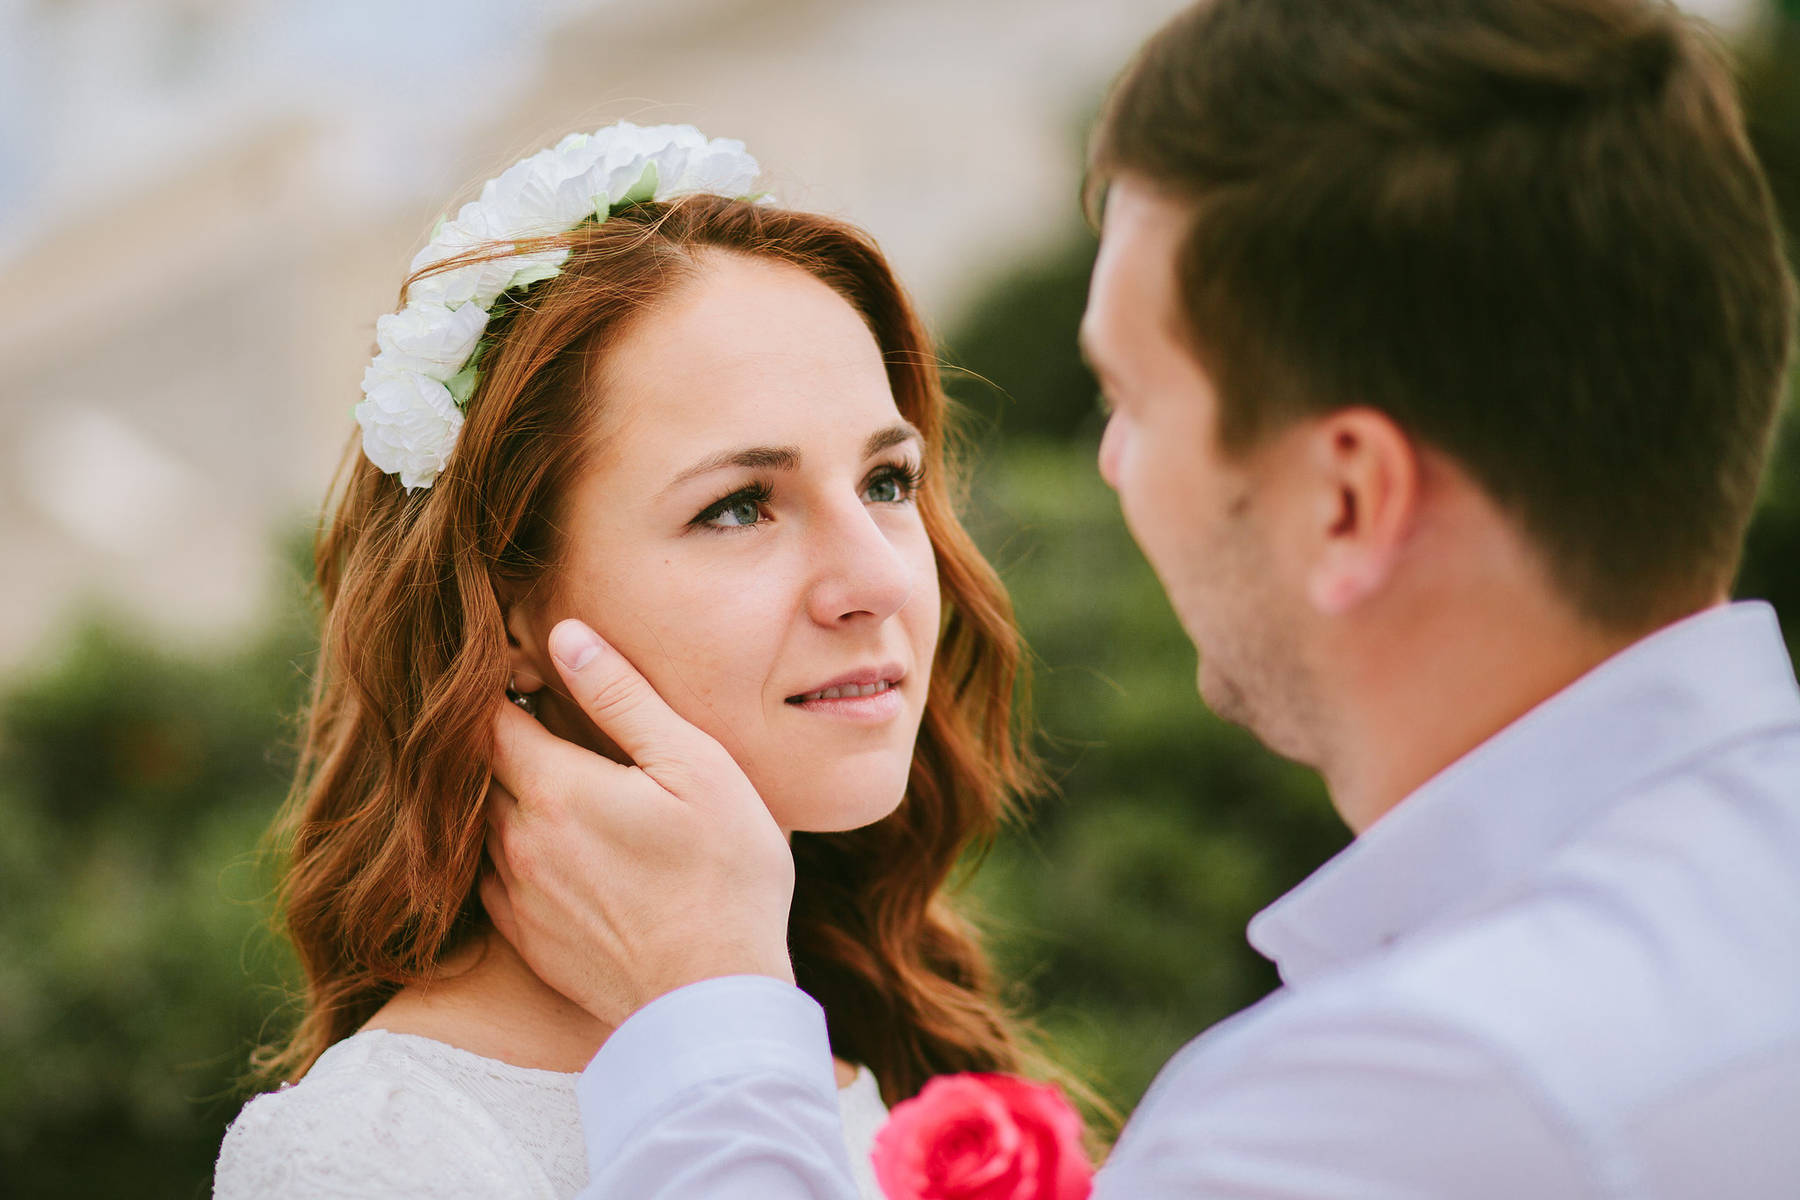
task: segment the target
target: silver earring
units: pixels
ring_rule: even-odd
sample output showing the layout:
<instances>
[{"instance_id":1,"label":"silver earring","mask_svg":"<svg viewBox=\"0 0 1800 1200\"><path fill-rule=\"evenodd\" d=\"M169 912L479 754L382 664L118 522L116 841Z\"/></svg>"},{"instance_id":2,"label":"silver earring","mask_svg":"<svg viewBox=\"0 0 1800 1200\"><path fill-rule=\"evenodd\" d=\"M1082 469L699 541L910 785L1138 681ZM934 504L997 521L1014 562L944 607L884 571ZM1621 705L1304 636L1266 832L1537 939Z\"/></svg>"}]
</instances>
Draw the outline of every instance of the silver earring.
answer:
<instances>
[{"instance_id":1,"label":"silver earring","mask_svg":"<svg viewBox=\"0 0 1800 1200\"><path fill-rule=\"evenodd\" d=\"M510 682L505 691L507 699L522 710L528 715L535 717L535 700L531 695L518 692L514 683Z\"/></svg>"}]
</instances>

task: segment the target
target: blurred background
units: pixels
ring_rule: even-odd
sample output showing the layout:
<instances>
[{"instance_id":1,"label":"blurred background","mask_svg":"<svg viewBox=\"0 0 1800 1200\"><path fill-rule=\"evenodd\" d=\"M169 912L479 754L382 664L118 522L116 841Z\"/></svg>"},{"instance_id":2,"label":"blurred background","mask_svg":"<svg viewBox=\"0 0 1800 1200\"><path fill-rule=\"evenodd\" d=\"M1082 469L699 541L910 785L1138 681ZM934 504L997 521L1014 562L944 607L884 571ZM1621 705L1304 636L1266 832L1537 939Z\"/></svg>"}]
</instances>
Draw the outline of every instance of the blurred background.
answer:
<instances>
[{"instance_id":1,"label":"blurred background","mask_svg":"<svg viewBox=\"0 0 1800 1200\"><path fill-rule=\"evenodd\" d=\"M346 438L374 328L435 216L490 174L565 132L618 119L685 121L750 143L784 202L845 215L876 234L932 319L969 421L973 527L1009 583L1037 658L1036 701L1058 790L1000 842L970 886L1003 969L1072 1070L1125 1110L1180 1042L1274 986L1274 973L1243 943L1244 922L1347 840L1316 780L1209 717L1193 695L1193 655L1092 466L1100 419L1073 341L1094 246L1077 205L1082 138L1106 82L1177 0L514 0L0 0L0 666L0 1195L200 1197L253 1044L284 1022L291 964L266 926L269 874L256 849L292 771L294 721L315 645L304 558L319 503ZM1800 211L1800 0L1693 2L1737 46L1754 135L1790 223ZM1789 427L1771 473L1739 593L1769 598L1800 633L1800 441Z\"/></svg>"}]
</instances>

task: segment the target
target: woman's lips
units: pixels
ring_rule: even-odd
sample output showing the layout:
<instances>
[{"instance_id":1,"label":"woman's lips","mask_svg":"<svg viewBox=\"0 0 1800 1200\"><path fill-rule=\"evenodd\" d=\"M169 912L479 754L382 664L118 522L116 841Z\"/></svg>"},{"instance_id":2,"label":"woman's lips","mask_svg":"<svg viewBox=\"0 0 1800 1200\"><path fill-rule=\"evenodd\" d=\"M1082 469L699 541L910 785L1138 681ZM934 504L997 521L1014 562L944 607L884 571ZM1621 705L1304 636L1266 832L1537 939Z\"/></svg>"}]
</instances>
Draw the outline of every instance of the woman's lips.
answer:
<instances>
[{"instance_id":1,"label":"woman's lips","mask_svg":"<svg viewBox=\"0 0 1800 1200\"><path fill-rule=\"evenodd\" d=\"M903 698L898 684L903 674L898 667L884 667L853 672L810 691L786 698L788 705L816 714L842 717L865 722L881 722L898 715L903 707Z\"/></svg>"},{"instance_id":2,"label":"woman's lips","mask_svg":"<svg viewBox=\"0 0 1800 1200\"><path fill-rule=\"evenodd\" d=\"M790 703L802 703L812 700L825 699L856 698L874 695L891 689L893 684L886 681L879 681L874 683L837 685L791 699Z\"/></svg>"},{"instance_id":3,"label":"woman's lips","mask_svg":"<svg viewBox=\"0 0 1800 1200\"><path fill-rule=\"evenodd\" d=\"M878 695L897 688L904 677L904 669L895 662L856 669L819 683L813 687L787 697L787 704L801 704L821 700L850 699Z\"/></svg>"},{"instance_id":4,"label":"woman's lips","mask_svg":"<svg viewBox=\"0 0 1800 1200\"><path fill-rule=\"evenodd\" d=\"M902 694L897 687L887 684L871 694L842 695L835 697L817 695L790 699L787 704L810 713L849 718L861 721L876 722L888 720L900 713L903 706Z\"/></svg>"}]
</instances>

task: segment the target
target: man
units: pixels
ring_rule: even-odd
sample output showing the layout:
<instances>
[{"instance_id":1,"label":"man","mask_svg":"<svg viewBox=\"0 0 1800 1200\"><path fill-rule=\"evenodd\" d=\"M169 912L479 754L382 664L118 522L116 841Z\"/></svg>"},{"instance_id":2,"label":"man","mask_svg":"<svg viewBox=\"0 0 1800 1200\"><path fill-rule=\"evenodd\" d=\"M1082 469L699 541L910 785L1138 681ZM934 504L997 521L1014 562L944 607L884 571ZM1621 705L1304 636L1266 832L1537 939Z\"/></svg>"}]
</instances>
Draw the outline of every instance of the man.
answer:
<instances>
[{"instance_id":1,"label":"man","mask_svg":"<svg viewBox=\"0 0 1800 1200\"><path fill-rule=\"evenodd\" d=\"M1282 989L1185 1048L1159 1076L1096 1181L1096 1197L1779 1196L1800 1184L1800 697L1771 611L1727 604L1790 350L1795 301L1765 185L1748 149L1726 70L1674 9L1651 0L1204 0L1155 36L1117 86L1097 130L1092 169L1105 214L1082 338L1112 407L1099 464L1201 656L1199 690L1213 709L1322 773L1357 842L1251 924L1251 941L1281 967ZM671 715L620 657L569 622L552 639L569 688L643 770L541 748L513 723L501 737L495 847L502 875L483 890L497 921L548 979L617 1028L581 1082L595 1196L847 1197L823 1019L791 982L780 927L791 879L749 786L715 745Z\"/></svg>"}]
</instances>

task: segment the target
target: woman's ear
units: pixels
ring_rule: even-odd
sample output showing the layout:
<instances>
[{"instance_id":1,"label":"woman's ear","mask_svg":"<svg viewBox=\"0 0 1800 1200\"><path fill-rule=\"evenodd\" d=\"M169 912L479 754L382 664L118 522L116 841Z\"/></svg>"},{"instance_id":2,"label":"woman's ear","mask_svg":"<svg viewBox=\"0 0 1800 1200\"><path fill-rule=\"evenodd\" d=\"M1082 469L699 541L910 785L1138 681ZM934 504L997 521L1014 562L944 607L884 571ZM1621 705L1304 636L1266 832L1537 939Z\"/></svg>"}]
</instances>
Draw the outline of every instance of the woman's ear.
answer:
<instances>
[{"instance_id":1,"label":"woman's ear","mask_svg":"<svg viewBox=\"0 0 1800 1200\"><path fill-rule=\"evenodd\" d=\"M521 695L530 695L543 689L545 685L544 669L541 665L546 643L537 628L538 616L528 604L501 596L502 613L508 644L508 662L511 689Z\"/></svg>"}]
</instances>

